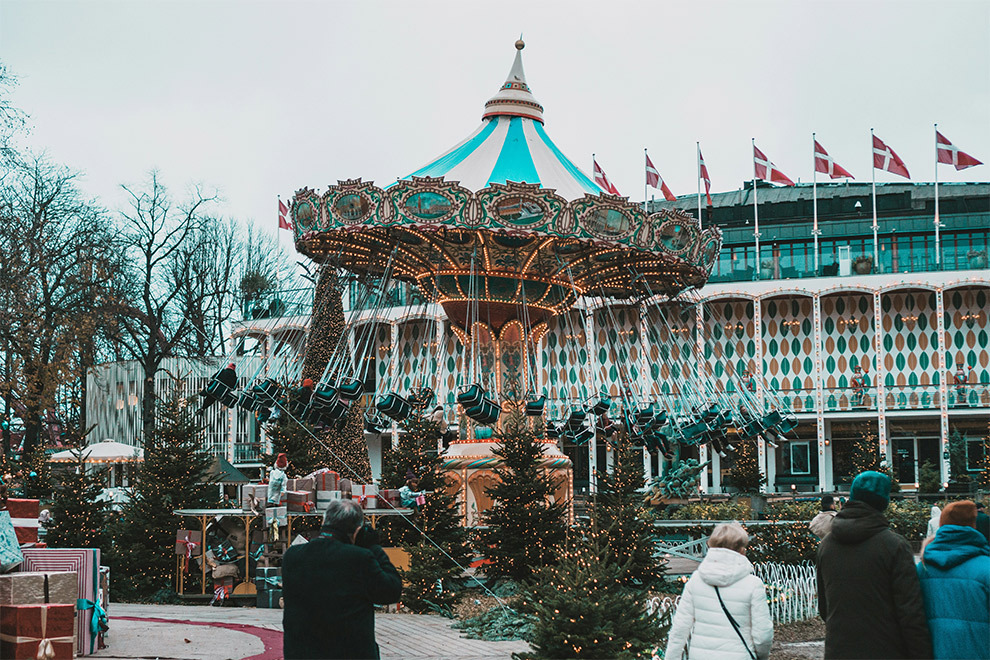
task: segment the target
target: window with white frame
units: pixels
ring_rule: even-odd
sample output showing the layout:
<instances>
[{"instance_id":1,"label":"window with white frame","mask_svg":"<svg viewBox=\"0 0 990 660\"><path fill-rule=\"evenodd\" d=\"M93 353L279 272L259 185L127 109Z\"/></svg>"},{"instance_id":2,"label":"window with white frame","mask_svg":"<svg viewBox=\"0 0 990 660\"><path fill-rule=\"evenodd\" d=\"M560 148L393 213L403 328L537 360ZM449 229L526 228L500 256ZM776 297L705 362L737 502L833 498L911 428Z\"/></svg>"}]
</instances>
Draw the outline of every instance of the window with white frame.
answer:
<instances>
[{"instance_id":1,"label":"window with white frame","mask_svg":"<svg viewBox=\"0 0 990 660\"><path fill-rule=\"evenodd\" d=\"M810 443L807 441L793 441L789 443L791 474L810 474L811 470L810 457Z\"/></svg>"}]
</instances>

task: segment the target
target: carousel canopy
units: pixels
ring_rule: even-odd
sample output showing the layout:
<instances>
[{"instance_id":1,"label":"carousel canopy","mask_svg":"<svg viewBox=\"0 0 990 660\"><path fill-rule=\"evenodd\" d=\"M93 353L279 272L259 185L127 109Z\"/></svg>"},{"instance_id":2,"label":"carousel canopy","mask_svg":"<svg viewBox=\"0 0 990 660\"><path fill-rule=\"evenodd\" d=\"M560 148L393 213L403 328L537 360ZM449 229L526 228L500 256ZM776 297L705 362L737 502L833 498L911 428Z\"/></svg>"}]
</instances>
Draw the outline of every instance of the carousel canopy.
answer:
<instances>
[{"instance_id":1,"label":"carousel canopy","mask_svg":"<svg viewBox=\"0 0 990 660\"><path fill-rule=\"evenodd\" d=\"M603 192L595 182L571 162L550 139L543 126L543 108L533 96L526 82L521 56L524 45L521 40L516 43L515 61L500 91L486 103L481 125L463 141L423 167L403 179L409 181L413 177L440 177L454 181L471 190L479 190L491 185L512 182L536 184L543 188L555 190L560 197L569 200Z\"/></svg>"}]
</instances>

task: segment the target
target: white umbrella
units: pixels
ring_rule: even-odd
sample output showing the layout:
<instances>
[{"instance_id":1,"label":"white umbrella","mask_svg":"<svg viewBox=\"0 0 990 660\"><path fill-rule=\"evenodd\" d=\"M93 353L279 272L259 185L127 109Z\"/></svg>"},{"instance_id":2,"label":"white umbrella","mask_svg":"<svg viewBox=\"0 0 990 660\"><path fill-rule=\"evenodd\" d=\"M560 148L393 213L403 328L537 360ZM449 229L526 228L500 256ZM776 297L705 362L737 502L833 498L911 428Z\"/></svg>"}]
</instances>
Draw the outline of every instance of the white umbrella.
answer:
<instances>
[{"instance_id":1,"label":"white umbrella","mask_svg":"<svg viewBox=\"0 0 990 660\"><path fill-rule=\"evenodd\" d=\"M143 461L143 449L114 441L108 439L98 443L94 443L80 450L66 450L54 454L49 458L49 462L63 462L72 463L77 462L80 451L83 455L83 462L88 464L109 463L126 463Z\"/></svg>"}]
</instances>

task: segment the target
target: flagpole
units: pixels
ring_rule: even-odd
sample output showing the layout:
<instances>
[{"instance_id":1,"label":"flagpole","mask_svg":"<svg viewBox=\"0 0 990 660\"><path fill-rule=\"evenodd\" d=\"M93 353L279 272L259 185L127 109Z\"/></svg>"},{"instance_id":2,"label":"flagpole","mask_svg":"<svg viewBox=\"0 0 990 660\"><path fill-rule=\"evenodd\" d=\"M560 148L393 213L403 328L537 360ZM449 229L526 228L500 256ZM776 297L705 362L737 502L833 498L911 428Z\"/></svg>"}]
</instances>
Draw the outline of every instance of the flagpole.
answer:
<instances>
[{"instance_id":1,"label":"flagpole","mask_svg":"<svg viewBox=\"0 0 990 660\"><path fill-rule=\"evenodd\" d=\"M648 193L648 173L646 168L647 166L645 161L648 159L647 150L648 149L644 148L644 214L647 215L649 214L647 197Z\"/></svg>"},{"instance_id":2,"label":"flagpole","mask_svg":"<svg viewBox=\"0 0 990 660\"><path fill-rule=\"evenodd\" d=\"M820 232L818 228L817 205L817 184L816 179L817 165L816 140L814 131L813 135L813 225L814 255L814 269L816 276L819 274L819 236Z\"/></svg>"},{"instance_id":3,"label":"flagpole","mask_svg":"<svg viewBox=\"0 0 990 660\"><path fill-rule=\"evenodd\" d=\"M934 218L935 232L936 270L940 270L940 225L939 202L939 194L937 173L938 159L938 154L937 123L934 124L935 134L935 164L934 168L935 172L934 178L935 192L935 216Z\"/></svg>"},{"instance_id":4,"label":"flagpole","mask_svg":"<svg viewBox=\"0 0 990 660\"><path fill-rule=\"evenodd\" d=\"M874 242L873 248L874 254L874 267L879 273L879 266L877 238L878 232L876 200L876 186L875 177L876 165L874 160L871 171L872 175L872 207L873 223L872 227ZM871 157L875 160L875 154L874 129L871 127Z\"/></svg>"},{"instance_id":5,"label":"flagpole","mask_svg":"<svg viewBox=\"0 0 990 660\"><path fill-rule=\"evenodd\" d=\"M701 164L700 141L696 142L697 152L697 178L698 190L697 194L698 214L698 225L700 230L702 223L701 183Z\"/></svg>"},{"instance_id":6,"label":"flagpole","mask_svg":"<svg viewBox=\"0 0 990 660\"><path fill-rule=\"evenodd\" d=\"M754 224L754 232L756 256L756 269L757 279L760 279L761 275L760 235L758 221L757 185L755 151L755 138L751 138L754 156L753 161L753 168L754 172L753 179Z\"/></svg>"}]
</instances>

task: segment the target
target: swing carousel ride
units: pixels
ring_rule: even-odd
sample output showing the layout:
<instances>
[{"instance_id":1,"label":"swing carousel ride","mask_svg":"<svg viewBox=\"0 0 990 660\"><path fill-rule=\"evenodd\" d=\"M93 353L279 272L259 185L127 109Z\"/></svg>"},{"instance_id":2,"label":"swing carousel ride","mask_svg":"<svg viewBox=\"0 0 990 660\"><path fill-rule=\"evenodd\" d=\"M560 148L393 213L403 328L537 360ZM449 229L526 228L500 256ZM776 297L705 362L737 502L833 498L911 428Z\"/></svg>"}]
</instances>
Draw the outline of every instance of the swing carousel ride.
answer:
<instances>
[{"instance_id":1,"label":"swing carousel ride","mask_svg":"<svg viewBox=\"0 0 990 660\"><path fill-rule=\"evenodd\" d=\"M315 424L341 419L367 389L370 352L381 360L401 360L400 351L376 353L377 323L387 314L385 293L401 282L415 288L423 302L422 318L431 318L425 307L440 308L460 346L453 370L441 356L442 319L436 318L421 336L426 346L406 369L418 374L402 392L387 365L378 364L374 396L365 414L366 428L379 432L444 406L457 410L458 434L445 453L445 464L467 500L483 510L481 497L468 492L472 474L495 466L493 431L514 411L528 417L543 440L546 469L571 479L571 462L559 447L604 440L620 429L651 452L675 460L681 446L704 445L722 453L731 450L730 440L773 439L797 423L770 399L758 400L737 367L728 363L717 383L706 370L727 355L712 355L701 369L687 333L705 332L692 314L721 246L721 232L678 210L646 213L642 206L605 192L560 151L545 131L543 110L525 81L520 39L507 81L485 105L480 127L459 144L410 175L382 188L358 179L338 182L321 195L306 187L295 194L291 206L297 250L322 266L345 271L357 284L345 333L305 407L297 412ZM595 312L607 327L604 336L613 386L586 379L578 390L547 374L545 336L551 325L565 337L586 336L581 314ZM272 379L246 386L248 405L272 406L279 387ZM626 310L639 310L638 354L618 329ZM438 399L439 384L450 377L457 385ZM571 363L592 359L575 347ZM636 364L649 355L653 364L638 370Z\"/></svg>"}]
</instances>

